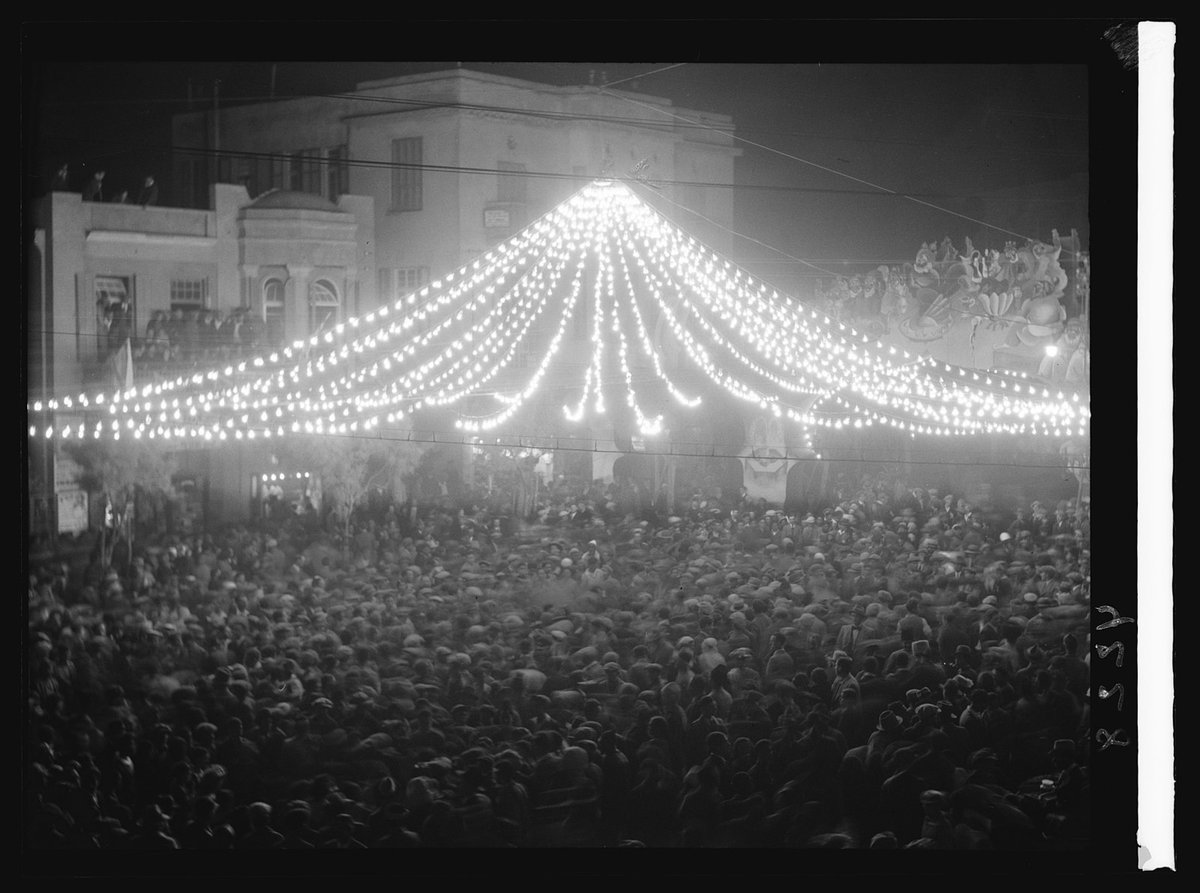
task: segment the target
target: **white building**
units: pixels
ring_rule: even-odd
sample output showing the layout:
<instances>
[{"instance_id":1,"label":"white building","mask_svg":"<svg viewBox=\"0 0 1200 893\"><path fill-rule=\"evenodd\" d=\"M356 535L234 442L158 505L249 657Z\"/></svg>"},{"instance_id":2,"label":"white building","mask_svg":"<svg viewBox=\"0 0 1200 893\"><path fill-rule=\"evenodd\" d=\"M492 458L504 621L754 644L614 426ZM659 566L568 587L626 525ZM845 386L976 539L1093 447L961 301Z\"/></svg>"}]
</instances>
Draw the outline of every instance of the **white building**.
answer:
<instances>
[{"instance_id":1,"label":"white building","mask_svg":"<svg viewBox=\"0 0 1200 893\"><path fill-rule=\"evenodd\" d=\"M374 282L374 208L370 197L341 195L336 204L312 193L272 192L252 201L243 186L216 184L212 189L210 210L86 202L76 193L54 192L40 199L33 209L28 312L28 395L30 402L69 394L112 392L120 375L113 362L127 336L135 348L132 370L135 383L142 384L180 374L185 369L228 362L220 347L199 345L188 355L162 358L143 352L148 328L155 315L212 313L224 319L242 308L262 321L263 344L296 340L343 318L359 299L361 279ZM217 516L236 517L245 514L260 457L234 450L234 460L212 463L211 474L204 456L198 472L209 478ZM71 492L73 483L56 479L54 456L40 448L33 457L34 497L49 501L54 491Z\"/></svg>"},{"instance_id":2,"label":"white building","mask_svg":"<svg viewBox=\"0 0 1200 893\"><path fill-rule=\"evenodd\" d=\"M253 104L179 115L174 122L176 192L203 206L211 182L243 184L253 197L273 188L309 192L337 201L342 192L374 198L376 278L361 283L358 310L364 311L461 266L497 242L513 234L598 176L642 176L657 183L680 225L716 249L727 253L733 213L734 148L731 117L672 106L668 99L633 93L610 94L592 86L560 87L459 69L362 83L351 93Z\"/></svg>"}]
</instances>

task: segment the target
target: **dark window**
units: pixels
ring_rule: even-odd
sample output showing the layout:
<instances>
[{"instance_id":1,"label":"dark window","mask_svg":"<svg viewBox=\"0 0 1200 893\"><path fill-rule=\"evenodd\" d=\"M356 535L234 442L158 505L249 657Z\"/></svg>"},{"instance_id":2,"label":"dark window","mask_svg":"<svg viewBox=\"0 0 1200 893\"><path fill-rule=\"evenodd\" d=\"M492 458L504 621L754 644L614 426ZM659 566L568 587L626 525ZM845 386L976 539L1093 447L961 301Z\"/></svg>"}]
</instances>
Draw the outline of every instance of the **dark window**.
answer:
<instances>
[{"instance_id":1,"label":"dark window","mask_svg":"<svg viewBox=\"0 0 1200 893\"><path fill-rule=\"evenodd\" d=\"M129 277L97 276L94 283L94 290L96 297L97 327L97 350L100 357L105 358L121 347L125 340L134 338L136 331L136 315Z\"/></svg>"},{"instance_id":2,"label":"dark window","mask_svg":"<svg viewBox=\"0 0 1200 893\"><path fill-rule=\"evenodd\" d=\"M252 176L249 191L253 199L273 189L282 189L287 182L286 171L288 158L281 156L258 157L254 163Z\"/></svg>"},{"instance_id":3,"label":"dark window","mask_svg":"<svg viewBox=\"0 0 1200 893\"><path fill-rule=\"evenodd\" d=\"M208 281L205 277L196 279L172 279L170 286L170 310L197 311L204 310L207 304Z\"/></svg>"},{"instance_id":4,"label":"dark window","mask_svg":"<svg viewBox=\"0 0 1200 893\"><path fill-rule=\"evenodd\" d=\"M290 190L297 191L321 195L321 178L320 149L305 149L291 155L290 174Z\"/></svg>"},{"instance_id":5,"label":"dark window","mask_svg":"<svg viewBox=\"0 0 1200 893\"><path fill-rule=\"evenodd\" d=\"M265 282L263 296L263 314L266 345L272 347L280 347L284 344L285 324L284 285L279 279L272 279Z\"/></svg>"},{"instance_id":6,"label":"dark window","mask_svg":"<svg viewBox=\"0 0 1200 893\"><path fill-rule=\"evenodd\" d=\"M317 280L310 285L310 335L323 334L333 328L337 324L340 300L336 291L332 285L324 280Z\"/></svg>"},{"instance_id":7,"label":"dark window","mask_svg":"<svg viewBox=\"0 0 1200 893\"><path fill-rule=\"evenodd\" d=\"M191 188L191 207L207 210L209 201L209 185L206 159L189 159L187 163L189 171L188 181Z\"/></svg>"},{"instance_id":8,"label":"dark window","mask_svg":"<svg viewBox=\"0 0 1200 893\"><path fill-rule=\"evenodd\" d=\"M422 179L423 139L420 137L397 139L392 141L392 211L417 211L422 209L423 196L422 191Z\"/></svg>"},{"instance_id":9,"label":"dark window","mask_svg":"<svg viewBox=\"0 0 1200 893\"><path fill-rule=\"evenodd\" d=\"M345 146L337 146L329 149L327 153L327 197L332 201L336 202L340 196L349 193L349 171L347 161L347 150Z\"/></svg>"}]
</instances>

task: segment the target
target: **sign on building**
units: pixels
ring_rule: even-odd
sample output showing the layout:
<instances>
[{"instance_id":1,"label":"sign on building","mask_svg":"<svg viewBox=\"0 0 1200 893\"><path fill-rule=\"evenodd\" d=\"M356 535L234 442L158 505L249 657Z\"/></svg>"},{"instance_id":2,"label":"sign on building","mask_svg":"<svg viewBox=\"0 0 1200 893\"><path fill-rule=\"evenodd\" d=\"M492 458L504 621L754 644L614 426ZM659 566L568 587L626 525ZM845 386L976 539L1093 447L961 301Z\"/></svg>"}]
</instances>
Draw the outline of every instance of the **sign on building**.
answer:
<instances>
[{"instance_id":1,"label":"sign on building","mask_svg":"<svg viewBox=\"0 0 1200 893\"><path fill-rule=\"evenodd\" d=\"M82 467L67 455L56 454L54 464L54 484L56 493L79 490L81 486L80 480L83 473Z\"/></svg>"},{"instance_id":2,"label":"sign on building","mask_svg":"<svg viewBox=\"0 0 1200 893\"><path fill-rule=\"evenodd\" d=\"M88 494L82 490L70 490L57 492L57 508L58 530L60 534L74 534L87 531L89 523L89 505Z\"/></svg>"}]
</instances>

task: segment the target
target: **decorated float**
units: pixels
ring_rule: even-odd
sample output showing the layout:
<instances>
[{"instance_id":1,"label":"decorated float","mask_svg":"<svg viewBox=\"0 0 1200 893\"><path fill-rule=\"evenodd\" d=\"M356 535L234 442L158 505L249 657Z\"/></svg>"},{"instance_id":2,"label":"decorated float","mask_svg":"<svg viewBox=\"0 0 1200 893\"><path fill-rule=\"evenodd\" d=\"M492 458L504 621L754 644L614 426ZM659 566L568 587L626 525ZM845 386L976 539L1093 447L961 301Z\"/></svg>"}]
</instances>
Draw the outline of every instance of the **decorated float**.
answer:
<instances>
[{"instance_id":1,"label":"decorated float","mask_svg":"<svg viewBox=\"0 0 1200 893\"><path fill-rule=\"evenodd\" d=\"M960 250L949 238L922 244L911 263L883 265L837 278L817 288L816 301L830 317L869 334L889 345L956 366L986 370L1023 372L1051 382L1081 385L1088 375L1087 322L1090 262L1075 230L1064 240L1055 229L1049 243L1031 240L1020 246L1010 240L1001 248L976 248L968 237Z\"/></svg>"}]
</instances>

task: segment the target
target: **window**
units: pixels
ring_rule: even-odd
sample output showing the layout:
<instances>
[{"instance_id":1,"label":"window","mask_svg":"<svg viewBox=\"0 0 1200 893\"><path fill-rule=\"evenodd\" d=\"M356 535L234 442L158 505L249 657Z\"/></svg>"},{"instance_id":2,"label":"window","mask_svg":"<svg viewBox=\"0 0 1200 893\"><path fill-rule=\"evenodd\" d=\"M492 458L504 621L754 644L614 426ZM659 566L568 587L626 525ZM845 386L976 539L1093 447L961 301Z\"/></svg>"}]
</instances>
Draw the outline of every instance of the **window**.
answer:
<instances>
[{"instance_id":1,"label":"window","mask_svg":"<svg viewBox=\"0 0 1200 893\"><path fill-rule=\"evenodd\" d=\"M197 311L203 310L207 303L208 281L205 277L197 279L172 279L170 285L170 310Z\"/></svg>"},{"instance_id":2,"label":"window","mask_svg":"<svg viewBox=\"0 0 1200 893\"><path fill-rule=\"evenodd\" d=\"M380 267L378 271L379 279L379 297L381 302L393 301L429 283L429 267L415 267L389 268Z\"/></svg>"},{"instance_id":3,"label":"window","mask_svg":"<svg viewBox=\"0 0 1200 893\"><path fill-rule=\"evenodd\" d=\"M188 169L188 182L190 190L191 207L201 209L209 208L209 180L207 168L208 161L204 159L189 159L187 163Z\"/></svg>"},{"instance_id":4,"label":"window","mask_svg":"<svg viewBox=\"0 0 1200 893\"><path fill-rule=\"evenodd\" d=\"M234 156L220 158L218 164L219 173L218 180L223 183L232 183L245 186L249 193L254 174L254 163L252 159L244 156Z\"/></svg>"},{"instance_id":5,"label":"window","mask_svg":"<svg viewBox=\"0 0 1200 893\"><path fill-rule=\"evenodd\" d=\"M498 165L498 182L497 201L502 202L524 203L526 199L526 165L500 161Z\"/></svg>"},{"instance_id":6,"label":"window","mask_svg":"<svg viewBox=\"0 0 1200 893\"><path fill-rule=\"evenodd\" d=\"M405 267L397 269L398 286L403 294L429 283L429 271L427 267Z\"/></svg>"},{"instance_id":7,"label":"window","mask_svg":"<svg viewBox=\"0 0 1200 893\"><path fill-rule=\"evenodd\" d=\"M329 149L327 153L327 189L326 196L332 201L336 202L338 198L349 191L348 179L349 173L347 159L347 146L338 146Z\"/></svg>"},{"instance_id":8,"label":"window","mask_svg":"<svg viewBox=\"0 0 1200 893\"><path fill-rule=\"evenodd\" d=\"M316 194L321 194L321 178L320 149L305 149L290 155L290 190Z\"/></svg>"},{"instance_id":9,"label":"window","mask_svg":"<svg viewBox=\"0 0 1200 893\"><path fill-rule=\"evenodd\" d=\"M334 287L327 280L317 280L312 283L309 290L310 308L310 335L323 334L337 324L340 300Z\"/></svg>"},{"instance_id":10,"label":"window","mask_svg":"<svg viewBox=\"0 0 1200 893\"><path fill-rule=\"evenodd\" d=\"M423 139L419 137L392 140L392 198L391 211L417 211L422 209L422 177Z\"/></svg>"},{"instance_id":11,"label":"window","mask_svg":"<svg viewBox=\"0 0 1200 893\"><path fill-rule=\"evenodd\" d=\"M107 303L118 303L128 296L128 279L122 277L96 276L95 281L95 291L98 302L103 301Z\"/></svg>"},{"instance_id":12,"label":"window","mask_svg":"<svg viewBox=\"0 0 1200 893\"><path fill-rule=\"evenodd\" d=\"M102 359L119 349L126 340L136 337L136 315L130 287L130 279L126 277L96 276L94 282L94 292L96 296L97 330L97 352Z\"/></svg>"},{"instance_id":13,"label":"window","mask_svg":"<svg viewBox=\"0 0 1200 893\"><path fill-rule=\"evenodd\" d=\"M279 155L269 157L259 157L255 162L249 190L252 197L257 197L273 189L282 189L287 181L286 175L287 159Z\"/></svg>"},{"instance_id":14,"label":"window","mask_svg":"<svg viewBox=\"0 0 1200 893\"><path fill-rule=\"evenodd\" d=\"M283 347L286 328L285 321L284 283L277 279L271 279L264 284L263 297L263 314L266 344L272 347Z\"/></svg>"}]
</instances>

